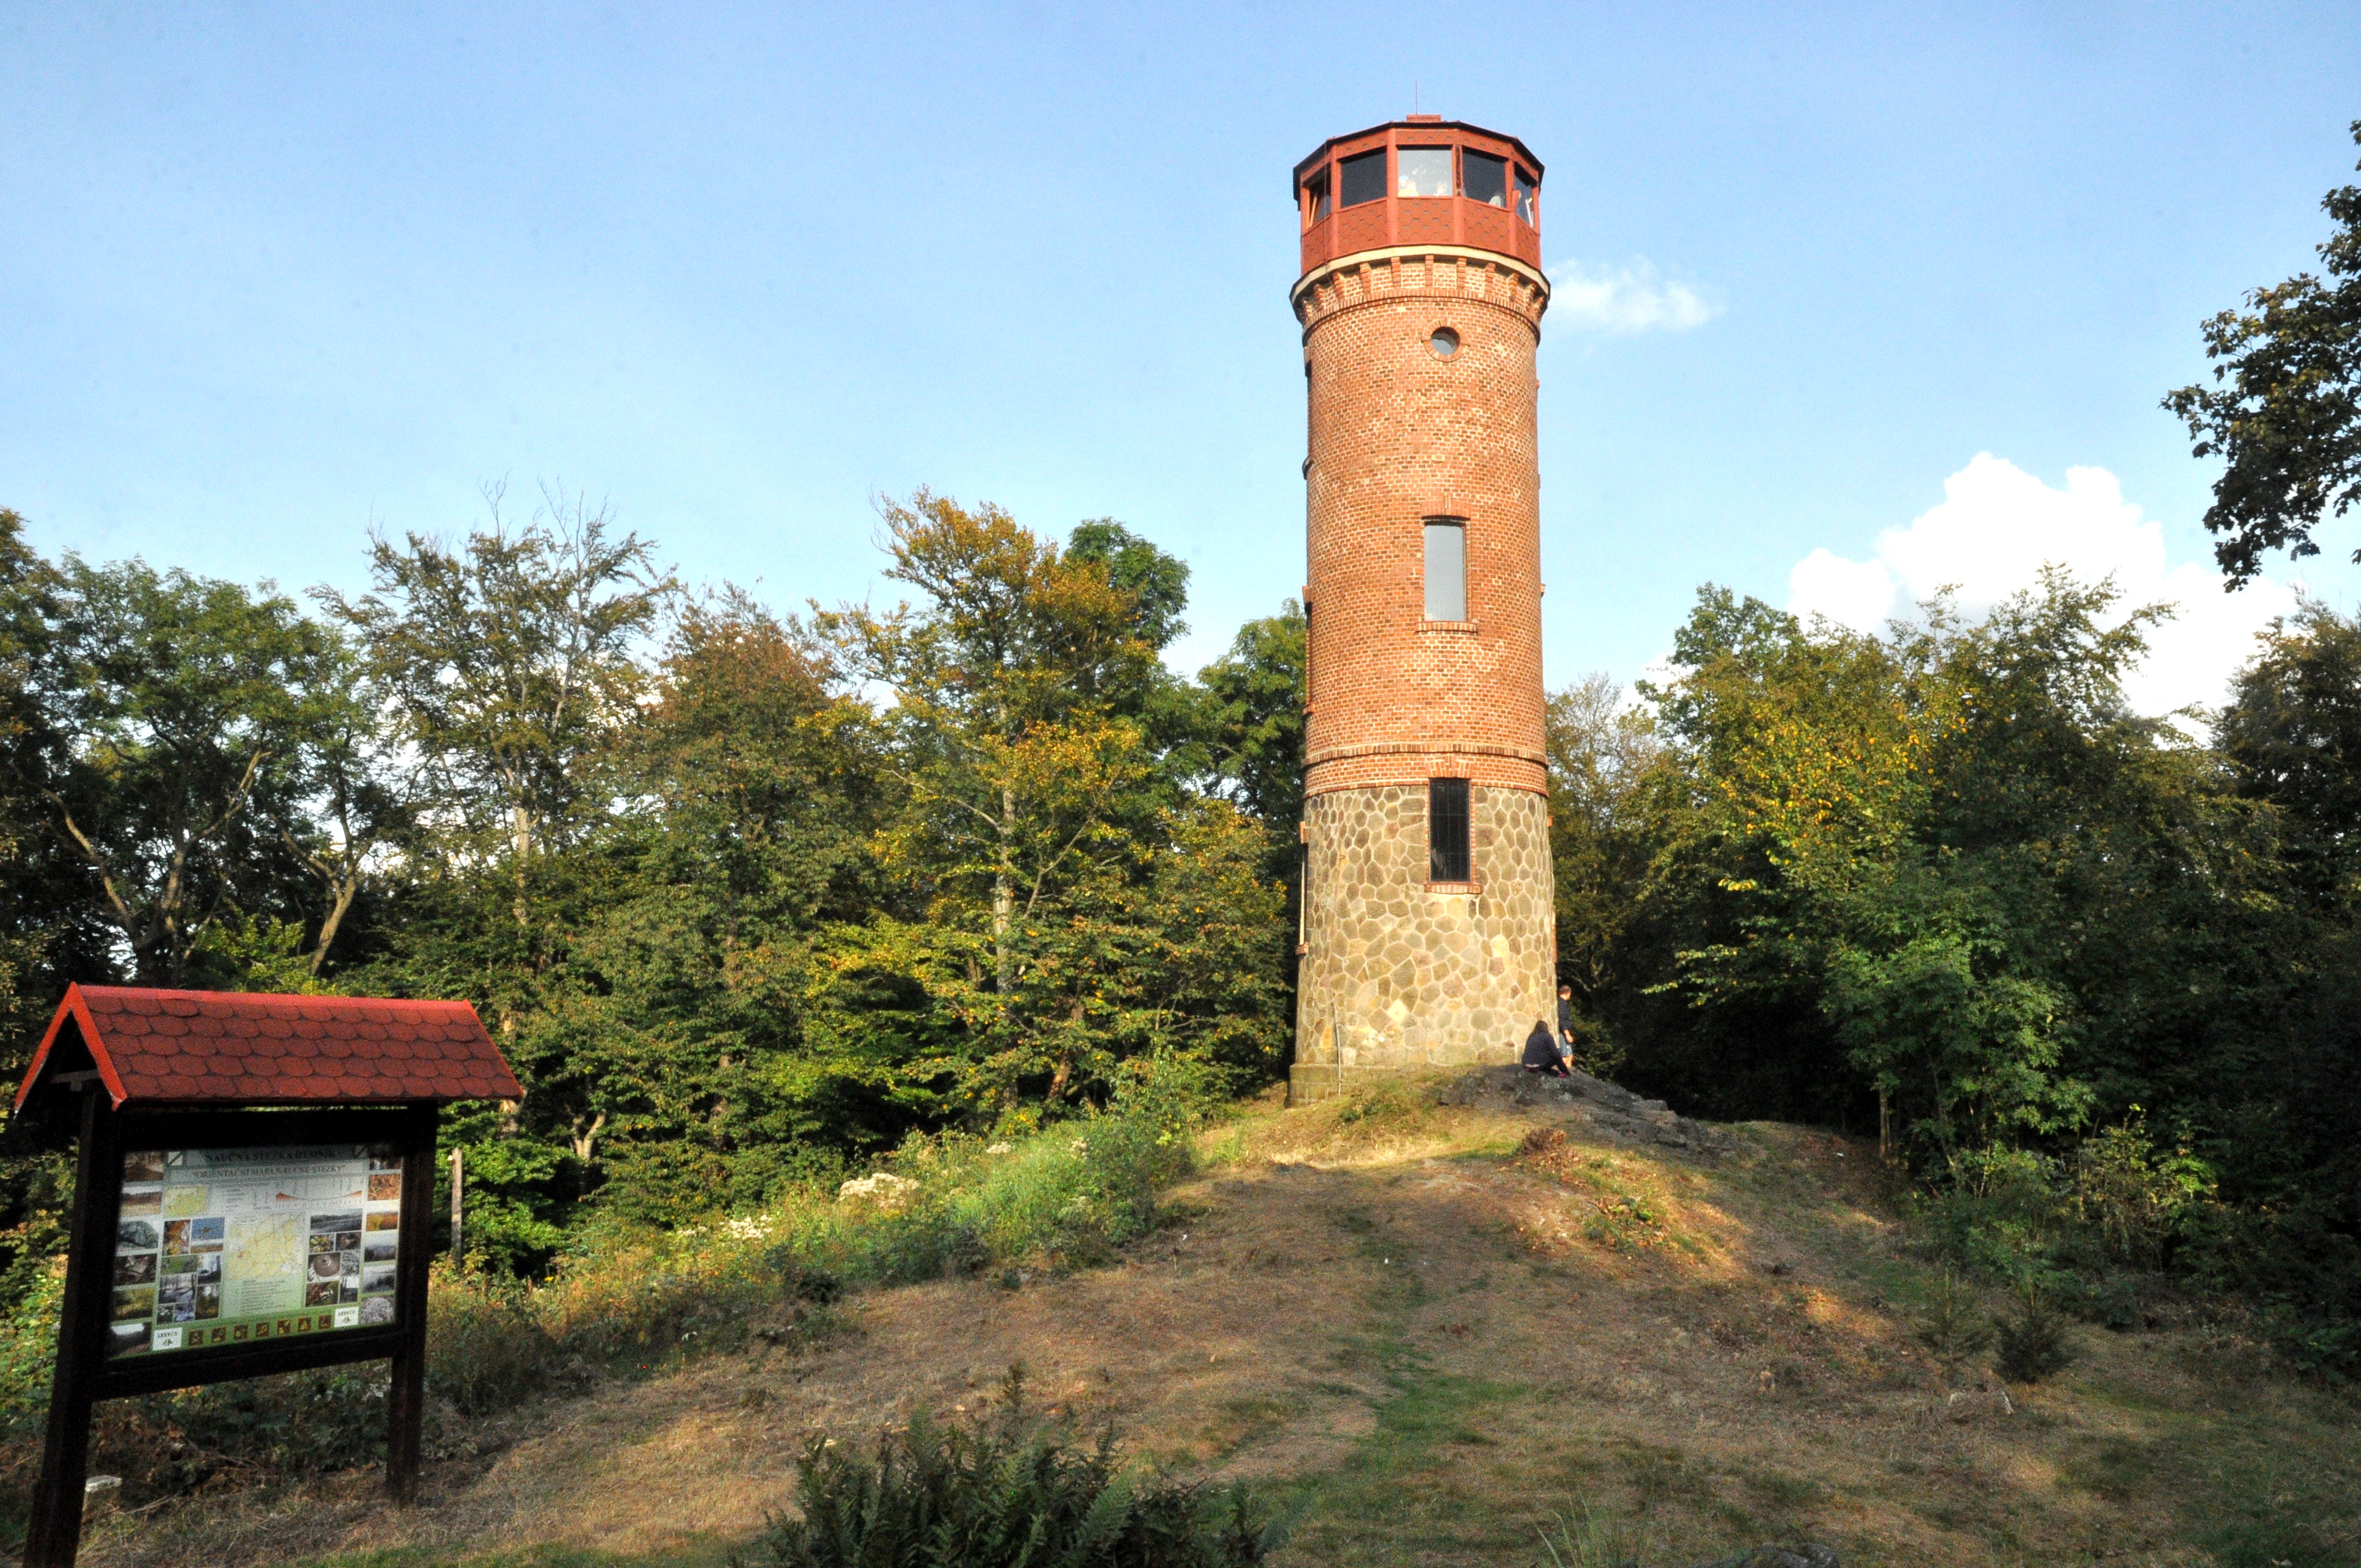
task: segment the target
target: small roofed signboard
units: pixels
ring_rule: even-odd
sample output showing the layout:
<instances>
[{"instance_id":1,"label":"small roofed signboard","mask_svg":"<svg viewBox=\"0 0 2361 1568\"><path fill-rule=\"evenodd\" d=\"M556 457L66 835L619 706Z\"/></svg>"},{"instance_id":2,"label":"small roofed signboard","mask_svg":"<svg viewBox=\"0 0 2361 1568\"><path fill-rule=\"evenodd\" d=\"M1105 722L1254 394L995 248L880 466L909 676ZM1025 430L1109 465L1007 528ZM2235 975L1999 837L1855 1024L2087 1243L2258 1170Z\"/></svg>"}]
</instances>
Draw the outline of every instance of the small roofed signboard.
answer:
<instances>
[{"instance_id":1,"label":"small roofed signboard","mask_svg":"<svg viewBox=\"0 0 2361 1568\"><path fill-rule=\"evenodd\" d=\"M23 1562L30 1567L71 1564L78 1542L91 1405L103 1398L362 1360L390 1360L388 1487L407 1497L415 1478L423 1393L427 1250L438 1109L455 1101L522 1098L518 1082L467 1003L71 986L15 1098L15 1114L78 1137L77 1186L47 1442Z\"/></svg>"}]
</instances>

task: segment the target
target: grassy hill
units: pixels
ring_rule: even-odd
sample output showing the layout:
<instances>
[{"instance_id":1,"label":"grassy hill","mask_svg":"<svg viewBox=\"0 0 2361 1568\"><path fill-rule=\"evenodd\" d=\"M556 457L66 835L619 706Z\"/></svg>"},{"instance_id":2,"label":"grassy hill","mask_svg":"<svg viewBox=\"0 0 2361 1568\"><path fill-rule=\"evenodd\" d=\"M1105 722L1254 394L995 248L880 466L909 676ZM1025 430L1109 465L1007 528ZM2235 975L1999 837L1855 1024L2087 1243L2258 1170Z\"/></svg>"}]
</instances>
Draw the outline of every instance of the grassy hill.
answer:
<instances>
[{"instance_id":1,"label":"grassy hill","mask_svg":"<svg viewBox=\"0 0 2361 1568\"><path fill-rule=\"evenodd\" d=\"M825 1337L754 1336L655 1376L531 1401L447 1431L421 1508L398 1513L377 1503L368 1473L200 1497L94 1525L84 1555L90 1564L498 1564L674 1568L726 1563L789 1497L793 1455L814 1432L855 1442L925 1405L948 1415L979 1409L1016 1364L1038 1404L1091 1430L1114 1421L1127 1450L1186 1473L1246 1477L1296 1515L1284 1564L1532 1564L1562 1562L1685 1563L1777 1537L1827 1541L1851 1568L1933 1564L2303 1565L2361 1563L2361 1403L2279 1375L2233 1316L2159 1294L2134 1330L2075 1329L2075 1365L2041 1386L2004 1386L1981 1364L1938 1366L1919 1341L1944 1282L1906 1223L1870 1147L1784 1124L1727 1127L1682 1147L1505 1078L1480 1092L1402 1091L1297 1111L1260 1102L1203 1137L1199 1174L1168 1194L1164 1223L1104 1266L1069 1273L1004 1270L863 1292L838 1305Z\"/></svg>"}]
</instances>

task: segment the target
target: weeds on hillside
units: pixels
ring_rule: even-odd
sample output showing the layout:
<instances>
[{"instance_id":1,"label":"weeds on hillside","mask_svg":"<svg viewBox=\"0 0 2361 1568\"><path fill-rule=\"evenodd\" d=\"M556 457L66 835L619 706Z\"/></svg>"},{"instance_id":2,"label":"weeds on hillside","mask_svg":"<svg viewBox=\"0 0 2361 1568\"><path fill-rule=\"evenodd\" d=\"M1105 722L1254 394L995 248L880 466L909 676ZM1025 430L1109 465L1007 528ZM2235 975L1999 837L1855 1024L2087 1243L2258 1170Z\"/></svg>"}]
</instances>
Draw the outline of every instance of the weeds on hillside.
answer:
<instances>
[{"instance_id":1,"label":"weeds on hillside","mask_svg":"<svg viewBox=\"0 0 2361 1568\"><path fill-rule=\"evenodd\" d=\"M1605 1516L1580 1503L1568 1514L1553 1513L1550 1525L1539 1531L1548 1568L1640 1568L1642 1541L1628 1525Z\"/></svg>"},{"instance_id":2,"label":"weeds on hillside","mask_svg":"<svg viewBox=\"0 0 2361 1568\"><path fill-rule=\"evenodd\" d=\"M1570 1143L1564 1130L1554 1127L1537 1127L1527 1133L1520 1147L1522 1162L1580 1193L1586 1207L1578 1224L1583 1240L1614 1252L1642 1251L1686 1241L1669 1225L1669 1202L1653 1182L1635 1174L1630 1164L1608 1154L1587 1151Z\"/></svg>"},{"instance_id":3,"label":"weeds on hillside","mask_svg":"<svg viewBox=\"0 0 2361 1568\"><path fill-rule=\"evenodd\" d=\"M1011 1568L1038 1563L1089 1564L1093 1568L1256 1568L1283 1541L1284 1530L1240 1485L1221 1491L1120 1468L1110 1431L1085 1448L1064 1424L1036 1424L1022 1409L1022 1368L1012 1368L998 1409L963 1424L939 1423L923 1411L905 1429L882 1432L866 1456L829 1439L813 1439L797 1460L797 1519L774 1519L750 1561L775 1568Z\"/></svg>"},{"instance_id":4,"label":"weeds on hillside","mask_svg":"<svg viewBox=\"0 0 2361 1568\"><path fill-rule=\"evenodd\" d=\"M1432 1097L1416 1085L1398 1078L1387 1078L1357 1090L1338 1102L1334 1117L1341 1127L1367 1124L1372 1127L1412 1125L1423 1120L1434 1106Z\"/></svg>"},{"instance_id":5,"label":"weeds on hillside","mask_svg":"<svg viewBox=\"0 0 2361 1568\"><path fill-rule=\"evenodd\" d=\"M837 1324L835 1302L849 1285L889 1285L1003 1265L1059 1272L1097 1263L1157 1223L1159 1193L1188 1172L1202 1102L1199 1081L1185 1067L1137 1063L1106 1110L1005 1140L957 1134L912 1138L888 1160L866 1200L809 1190L765 1211L671 1230L611 1219L582 1227L543 1281L434 1268L429 1298L430 1445L448 1454L467 1449L467 1423L538 1397L578 1392L603 1376L639 1376L705 1350L741 1348L757 1340L792 1349L824 1338ZM370 1463L382 1446L384 1372L380 1363L170 1393L100 1406L92 1467L123 1475L126 1504L242 1480L282 1479ZM21 1519L37 1464L53 1361L60 1273L52 1267L0 1323L0 1519Z\"/></svg>"}]
</instances>

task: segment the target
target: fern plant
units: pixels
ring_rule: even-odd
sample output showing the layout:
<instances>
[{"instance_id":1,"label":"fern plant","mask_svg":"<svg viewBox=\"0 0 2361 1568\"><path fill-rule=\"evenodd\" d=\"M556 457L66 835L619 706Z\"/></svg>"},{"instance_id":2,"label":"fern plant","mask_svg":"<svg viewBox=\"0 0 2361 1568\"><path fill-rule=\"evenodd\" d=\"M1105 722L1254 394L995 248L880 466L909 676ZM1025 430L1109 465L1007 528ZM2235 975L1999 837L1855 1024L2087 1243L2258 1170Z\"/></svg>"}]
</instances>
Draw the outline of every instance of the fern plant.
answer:
<instances>
[{"instance_id":1,"label":"fern plant","mask_svg":"<svg viewBox=\"0 0 2361 1568\"><path fill-rule=\"evenodd\" d=\"M922 1411L904 1431L884 1432L866 1454L821 1438L811 1442L797 1461L798 1519L775 1519L754 1548L753 1563L775 1568L1257 1568L1280 1544L1283 1532L1240 1486L1219 1491L1124 1468L1117 1462L1111 1431L1089 1447L1074 1443L1067 1428L1029 1422L1021 1409L1021 1375L1013 1374L1000 1411L966 1423L939 1422Z\"/></svg>"}]
</instances>

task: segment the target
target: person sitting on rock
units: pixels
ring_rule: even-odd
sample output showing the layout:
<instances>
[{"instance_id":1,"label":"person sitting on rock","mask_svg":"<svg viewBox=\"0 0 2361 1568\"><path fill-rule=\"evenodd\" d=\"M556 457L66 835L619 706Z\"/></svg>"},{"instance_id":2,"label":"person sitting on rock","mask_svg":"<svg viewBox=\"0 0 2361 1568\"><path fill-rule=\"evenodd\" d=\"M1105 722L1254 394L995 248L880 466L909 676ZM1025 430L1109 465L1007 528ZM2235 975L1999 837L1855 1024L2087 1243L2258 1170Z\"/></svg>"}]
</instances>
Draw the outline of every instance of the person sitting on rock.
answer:
<instances>
[{"instance_id":1,"label":"person sitting on rock","mask_svg":"<svg viewBox=\"0 0 2361 1568\"><path fill-rule=\"evenodd\" d=\"M1567 1079L1570 1074L1556 1036L1546 1020L1537 1020L1524 1045L1521 1060L1524 1072Z\"/></svg>"}]
</instances>

